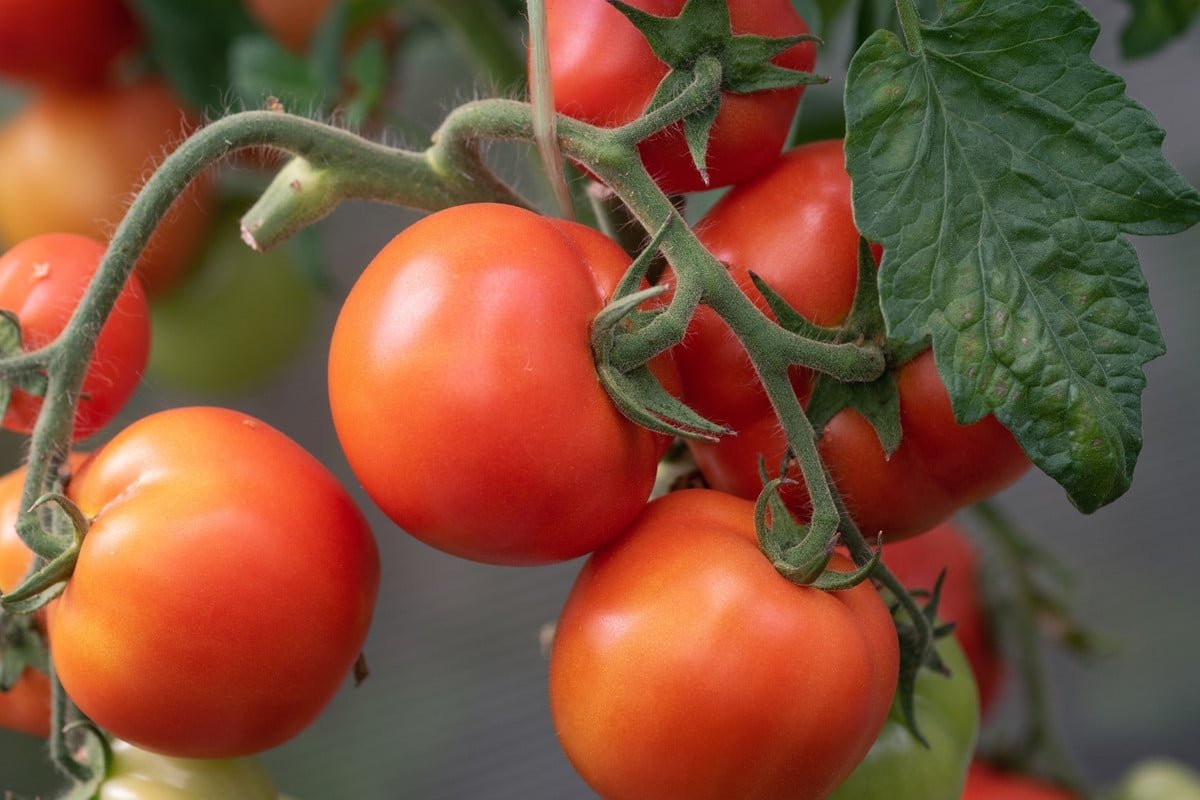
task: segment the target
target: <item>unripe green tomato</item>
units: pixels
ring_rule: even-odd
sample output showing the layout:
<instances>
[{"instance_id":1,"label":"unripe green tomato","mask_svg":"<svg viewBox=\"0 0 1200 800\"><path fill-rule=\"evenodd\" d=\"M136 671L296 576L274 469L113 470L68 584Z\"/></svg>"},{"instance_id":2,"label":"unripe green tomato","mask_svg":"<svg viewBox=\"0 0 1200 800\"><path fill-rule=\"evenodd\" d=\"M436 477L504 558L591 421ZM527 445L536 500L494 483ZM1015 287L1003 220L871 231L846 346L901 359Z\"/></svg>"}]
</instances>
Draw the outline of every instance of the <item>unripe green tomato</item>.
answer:
<instances>
[{"instance_id":1,"label":"unripe green tomato","mask_svg":"<svg viewBox=\"0 0 1200 800\"><path fill-rule=\"evenodd\" d=\"M1167 759L1162 758L1145 761L1134 767L1121 783L1112 800L1200 800L1200 773L1180 763Z\"/></svg>"},{"instance_id":2,"label":"unripe green tomato","mask_svg":"<svg viewBox=\"0 0 1200 800\"><path fill-rule=\"evenodd\" d=\"M222 214L198 266L182 283L151 303L152 342L147 377L188 390L213 393L231 393L249 389L266 382L302 348L313 328L318 304L318 288L283 247L264 253L255 253L240 240L237 214Z\"/></svg>"},{"instance_id":3,"label":"unripe green tomato","mask_svg":"<svg viewBox=\"0 0 1200 800\"><path fill-rule=\"evenodd\" d=\"M257 759L252 757L214 760L180 758L161 755L137 748L122 740L112 740L112 756L107 777L100 789L97 800L242 800L277 800L277 795L267 771Z\"/></svg>"},{"instance_id":4,"label":"unripe green tomato","mask_svg":"<svg viewBox=\"0 0 1200 800\"><path fill-rule=\"evenodd\" d=\"M930 746L925 748L913 735L906 725L898 703L894 703L888 719L867 755L852 774L830 796L827 800L960 800L979 731L979 702L975 682L963 651L953 637L944 637L937 644L937 651L951 674L947 677L922 669L916 680L914 707L917 725Z\"/></svg>"}]
</instances>

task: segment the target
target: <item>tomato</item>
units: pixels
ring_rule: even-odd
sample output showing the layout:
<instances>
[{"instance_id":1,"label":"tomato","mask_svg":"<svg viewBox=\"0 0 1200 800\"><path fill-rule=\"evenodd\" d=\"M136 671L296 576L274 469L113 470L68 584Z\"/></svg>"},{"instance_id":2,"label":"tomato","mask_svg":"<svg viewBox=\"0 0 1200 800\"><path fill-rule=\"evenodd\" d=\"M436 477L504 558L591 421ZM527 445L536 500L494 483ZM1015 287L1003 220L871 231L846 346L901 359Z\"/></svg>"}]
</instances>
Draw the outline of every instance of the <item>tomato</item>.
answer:
<instances>
[{"instance_id":1,"label":"tomato","mask_svg":"<svg viewBox=\"0 0 1200 800\"><path fill-rule=\"evenodd\" d=\"M870 537L881 531L894 540L930 529L961 507L989 496L1018 478L1030 465L1011 433L991 416L969 425L959 425L929 350L900 367L896 374L904 439L889 460L872 426L856 409L844 409L828 422L819 449L858 526ZM739 286L765 311L767 306L748 276L752 270L811 322L825 326L839 325L850 311L856 287L858 238L850 202L850 187L840 141L825 141L793 149L760 177L729 192L695 225L698 236L717 258L726 264ZM776 472L787 442L740 343L716 314L702 306L696 313L683 344L674 349L684 388L684 400L707 418L727 424L738 433L714 443L690 443L699 467L713 487L751 498L762 488L757 469L760 453ZM784 491L790 507L802 517L810 512L802 485ZM798 396L807 403L812 375L796 368L791 376Z\"/></svg>"},{"instance_id":2,"label":"tomato","mask_svg":"<svg viewBox=\"0 0 1200 800\"><path fill-rule=\"evenodd\" d=\"M972 764L968 773L967 783L961 800L1077 800L1075 795L1065 790L1051 786L1031 777L1003 772L977 761Z\"/></svg>"},{"instance_id":3,"label":"tomato","mask_svg":"<svg viewBox=\"0 0 1200 800\"><path fill-rule=\"evenodd\" d=\"M102 83L113 60L138 40L138 30L125 4L118 0L0 0L0 74L12 78L40 83L73 85Z\"/></svg>"},{"instance_id":4,"label":"tomato","mask_svg":"<svg viewBox=\"0 0 1200 800\"><path fill-rule=\"evenodd\" d=\"M96 800L227 800L232 797L241 800L276 800L277 796L268 773L258 760L250 757L233 759L191 759L166 756L140 749L122 740L112 740L112 759Z\"/></svg>"},{"instance_id":5,"label":"tomato","mask_svg":"<svg viewBox=\"0 0 1200 800\"><path fill-rule=\"evenodd\" d=\"M1142 762L1133 768L1121 782L1112 800L1200 800L1200 774L1194 769L1172 760L1163 758L1156 758Z\"/></svg>"},{"instance_id":6,"label":"tomato","mask_svg":"<svg viewBox=\"0 0 1200 800\"><path fill-rule=\"evenodd\" d=\"M168 293L159 297L151 304L152 337L147 376L200 392L225 393L243 391L266 382L297 353L310 338L318 309L318 291L314 281L304 274L285 246L263 253L254 253L240 239L237 215L228 213L221 215L195 269Z\"/></svg>"},{"instance_id":7,"label":"tomato","mask_svg":"<svg viewBox=\"0 0 1200 800\"><path fill-rule=\"evenodd\" d=\"M558 623L550 660L550 707L560 743L583 778L606 800L708 800L824 797L853 771L884 724L897 682L898 642L888 610L869 583L836 594L794 585L779 575L757 547L751 502L709 490L683 490L649 503L624 535L595 553L578 576ZM848 569L848 560L836 555L833 568Z\"/></svg>"},{"instance_id":8,"label":"tomato","mask_svg":"<svg viewBox=\"0 0 1200 800\"><path fill-rule=\"evenodd\" d=\"M292 0L246 0L247 9L256 20L289 49L298 53L305 52L333 5L333 0L303 0L299 2Z\"/></svg>"},{"instance_id":9,"label":"tomato","mask_svg":"<svg viewBox=\"0 0 1200 800\"><path fill-rule=\"evenodd\" d=\"M1001 686L1004 671L1003 664L990 629L980 588L978 555L971 541L953 523L947 522L912 539L888 545L884 550L883 560L896 577L907 587L931 590L944 568L945 574L938 611L941 619L955 624L954 635L966 655L979 692L981 707L985 713L992 705Z\"/></svg>"},{"instance_id":10,"label":"tomato","mask_svg":"<svg viewBox=\"0 0 1200 800\"><path fill-rule=\"evenodd\" d=\"M183 139L185 112L164 84L152 80L131 85L88 91L48 91L37 96L0 130L0 238L12 243L43 233L64 231L106 240L124 215L131 198L158 160ZM186 189L156 230L136 269L150 295L162 292L186 271L206 234L208 210L216 200L211 180L199 179Z\"/></svg>"},{"instance_id":11,"label":"tomato","mask_svg":"<svg viewBox=\"0 0 1200 800\"><path fill-rule=\"evenodd\" d=\"M292 738L316 717L346 678L364 642L379 583L378 553L366 521L342 486L319 462L289 438L264 423L231 410L198 407L164 411L135 422L92 456L68 485L68 495L92 521L67 587L50 609L48 629L55 667L66 691L84 713L111 734L153 751L184 757L221 758L257 753Z\"/></svg>"},{"instance_id":12,"label":"tomato","mask_svg":"<svg viewBox=\"0 0 1200 800\"><path fill-rule=\"evenodd\" d=\"M599 126L616 127L640 117L669 68L655 56L645 38L623 14L604 0L548 0L546 6L549 55L555 108L562 113ZM770 165L783 147L803 90L797 88L741 94L722 92L720 109L711 131L706 160L710 181L707 185L695 167L679 125L645 140L639 147L644 165L667 193L681 193L740 183ZM788 0L728 0L733 33L782 37L809 33L807 27ZM775 58L772 63L795 70L810 71L815 63L815 48L808 42L796 45ZM632 0L629 5L658 16L677 16L685 0Z\"/></svg>"},{"instance_id":13,"label":"tomato","mask_svg":"<svg viewBox=\"0 0 1200 800\"><path fill-rule=\"evenodd\" d=\"M329 357L329 396L336 432L351 466L371 498L402 528L429 544L455 555L490 563L531 564L564 560L590 552L622 531L645 502L653 486L663 438L632 423L619 412L597 380L590 344L590 324L610 296L630 261L619 247L592 229L509 206L478 204L453 207L418 221L381 250L350 291L334 328Z\"/></svg>"},{"instance_id":14,"label":"tomato","mask_svg":"<svg viewBox=\"0 0 1200 800\"><path fill-rule=\"evenodd\" d=\"M16 314L20 322L24 350L33 350L51 343L64 329L95 274L104 255L104 246L95 240L72 234L45 234L25 240L0 256L0 307ZM75 418L74 437L79 440L99 430L118 413L137 387L149 353L149 328L147 303L137 278L127 281L100 333L93 356L85 376ZM32 430L42 405L42 398L15 389L2 425L8 429L27 434Z\"/></svg>"},{"instance_id":15,"label":"tomato","mask_svg":"<svg viewBox=\"0 0 1200 800\"><path fill-rule=\"evenodd\" d=\"M917 676L914 699L914 711L921 733L928 743L928 748L918 741L906 724L898 703L894 703L889 717L871 749L849 778L829 796L829 800L960 800L979 731L979 705L975 684L963 649L951 638L944 638L937 645L939 655L950 672L949 677L924 669Z\"/></svg>"}]
</instances>

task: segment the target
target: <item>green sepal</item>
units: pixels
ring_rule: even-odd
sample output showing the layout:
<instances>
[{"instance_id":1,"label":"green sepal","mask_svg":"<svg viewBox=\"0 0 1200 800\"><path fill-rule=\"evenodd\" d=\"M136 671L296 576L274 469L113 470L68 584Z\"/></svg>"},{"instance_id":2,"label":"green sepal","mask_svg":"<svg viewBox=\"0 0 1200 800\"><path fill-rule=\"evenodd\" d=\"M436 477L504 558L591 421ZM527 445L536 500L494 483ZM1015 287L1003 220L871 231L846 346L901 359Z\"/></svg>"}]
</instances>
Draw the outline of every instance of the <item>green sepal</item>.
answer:
<instances>
[{"instance_id":1,"label":"green sepal","mask_svg":"<svg viewBox=\"0 0 1200 800\"><path fill-rule=\"evenodd\" d=\"M854 571L846 573L830 570L825 570L812 585L816 588L826 591L839 591L851 589L870 578L881 559L881 548L877 546L868 561L857 567Z\"/></svg>"},{"instance_id":2,"label":"green sepal","mask_svg":"<svg viewBox=\"0 0 1200 800\"><path fill-rule=\"evenodd\" d=\"M823 375L816 376L806 411L815 431L820 435L827 423L844 408L852 408L860 412L870 423L875 431L886 456L890 457L901 443L902 429L898 388L893 371L888 370L878 379L868 383L843 383Z\"/></svg>"},{"instance_id":3,"label":"green sepal","mask_svg":"<svg viewBox=\"0 0 1200 800\"><path fill-rule=\"evenodd\" d=\"M753 284L765 300L780 326L798 335L824 342L833 342L839 338L840 330L835 328L825 328L812 323L788 304L786 300L771 288L757 273L750 271L749 276Z\"/></svg>"},{"instance_id":4,"label":"green sepal","mask_svg":"<svg viewBox=\"0 0 1200 800\"><path fill-rule=\"evenodd\" d=\"M83 780L76 779L75 783L59 796L57 800L94 800L98 795L102 785L108 776L109 769L112 762L112 752L110 744L104 732L94 723L86 719L70 722L64 729L64 733L82 732L87 736L78 756L69 752L63 753L61 757L70 759L73 765L66 769L71 774L81 773L86 776Z\"/></svg>"},{"instance_id":5,"label":"green sepal","mask_svg":"<svg viewBox=\"0 0 1200 800\"><path fill-rule=\"evenodd\" d=\"M919 669L927 668L944 675L949 673L934 646L936 639L951 633L954 625L938 625L936 616L940 602L945 573L943 569L934 586L927 594L928 600L921 608L921 613L934 635L927 643L918 624L901 620L898 605L892 609L900 647L899 669L895 703L900 708L904 722L916 740L926 747L930 745L919 729L915 711L915 686Z\"/></svg>"},{"instance_id":6,"label":"green sepal","mask_svg":"<svg viewBox=\"0 0 1200 800\"><path fill-rule=\"evenodd\" d=\"M0 610L0 692L10 691L20 679L25 669L31 667L44 673L49 670L49 659L45 640L29 616L21 614L9 613Z\"/></svg>"},{"instance_id":7,"label":"green sepal","mask_svg":"<svg viewBox=\"0 0 1200 800\"><path fill-rule=\"evenodd\" d=\"M624 373L610 366L598 365L597 372L601 383L620 411L635 423L654 431L668 435L711 441L732 433L730 429L707 420L667 392L645 364Z\"/></svg>"},{"instance_id":8,"label":"green sepal","mask_svg":"<svg viewBox=\"0 0 1200 800\"><path fill-rule=\"evenodd\" d=\"M15 592L11 592L0 597L0 607L5 611L15 614L26 615L31 614L41 609L63 593L66 587L66 580L59 580L36 592L24 591L20 596L14 597ZM50 579L39 571L29 579L43 582ZM19 589L25 587L23 583Z\"/></svg>"},{"instance_id":9,"label":"green sepal","mask_svg":"<svg viewBox=\"0 0 1200 800\"><path fill-rule=\"evenodd\" d=\"M19 354L22 350L22 336L19 319L15 313L6 309L0 309L0 358L6 358Z\"/></svg>"},{"instance_id":10,"label":"green sepal","mask_svg":"<svg viewBox=\"0 0 1200 800\"><path fill-rule=\"evenodd\" d=\"M30 508L30 512L47 503L54 503L65 513L72 526L72 536L70 542L55 556L43 564L11 591L0 596L0 607L19 613L31 613L47 603L61 592L74 569L83 540L91 523L70 499L60 493L52 492L39 497Z\"/></svg>"}]
</instances>

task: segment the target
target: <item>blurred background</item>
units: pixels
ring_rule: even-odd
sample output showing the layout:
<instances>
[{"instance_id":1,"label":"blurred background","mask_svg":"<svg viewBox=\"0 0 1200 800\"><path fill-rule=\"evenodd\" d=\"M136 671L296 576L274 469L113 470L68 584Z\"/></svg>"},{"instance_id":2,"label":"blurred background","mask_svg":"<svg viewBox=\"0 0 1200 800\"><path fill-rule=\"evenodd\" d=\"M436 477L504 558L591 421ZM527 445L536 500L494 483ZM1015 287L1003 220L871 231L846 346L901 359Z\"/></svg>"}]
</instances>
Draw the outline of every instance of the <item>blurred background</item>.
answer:
<instances>
[{"instance_id":1,"label":"blurred background","mask_svg":"<svg viewBox=\"0 0 1200 800\"><path fill-rule=\"evenodd\" d=\"M285 250L274 282L221 290L229 276L213 278L190 299L168 292L159 299L155 322L156 349L151 370L123 417L88 443L94 447L127 422L154 411L182 404L224 404L265 419L303 444L352 488L374 527L383 559L383 584L366 653L372 676L359 688L346 688L310 730L264 757L280 790L304 800L399 798L474 800L593 797L561 754L550 723L539 631L554 619L580 563L514 570L473 564L441 554L405 536L359 492L334 436L324 392L327 340L341 300L375 252L418 215L377 204L349 203ZM1195 410L1200 397L1199 230L1172 237L1135 241L1170 352L1150 365L1144 402L1145 444L1131 491L1112 506L1090 516L1079 515L1053 481L1032 473L996 499L1022 526L1077 571L1075 598L1081 617L1119 645L1115 653L1086 663L1060 656L1051 658L1053 703L1070 749L1093 780L1108 783L1146 755L1168 755L1200 767L1200 704L1195 665L1200 658L1200 543L1188 510L1198 488L1200 433ZM406 5L378 44L355 51L355 80L367 87L386 69L388 98L387 139L421 147L439 120L457 103L513 84L503 54L481 57L435 3ZM1094 58L1125 76L1130 95L1153 112L1167 132L1165 155L1194 185L1200 183L1200 30L1193 29L1150 58L1133 61L1120 57L1117 39L1131 11L1119 0L1088 0L1084 4L1102 23ZM190 319L207 319L214 340L243 341L236 321L248 317L265 329L286 330L267 361L284 363L262 383L245 386L245 376L262 372L258 362L212 374L178 374L172 366L193 361L170 331ZM218 94L228 106L257 105L266 94L312 97L313 72L277 50L241 50L244 66ZM206 256L236 272L248 267L232 223L263 179L252 162L241 162L221 177L222 208ZM47 795L57 785L41 741L0 729L0 788L24 796ZM802 109L803 128L837 133L841 86L837 77L827 86L809 88ZM843 18L828 28L817 71L839 77L848 56L853 21ZM497 163L536 193L540 184L524 172L519 152L497 149ZM497 3L494 17L515 49L522 40L521 22L508 5ZM0 110L16 116L34 97L15 83L4 87ZM23 439L0 433L5 470L20 461ZM212 320L208 290L243 299ZM384 127L361 107L344 110L353 123L372 131ZM1000 723L1017 712L1010 699L997 713Z\"/></svg>"}]
</instances>

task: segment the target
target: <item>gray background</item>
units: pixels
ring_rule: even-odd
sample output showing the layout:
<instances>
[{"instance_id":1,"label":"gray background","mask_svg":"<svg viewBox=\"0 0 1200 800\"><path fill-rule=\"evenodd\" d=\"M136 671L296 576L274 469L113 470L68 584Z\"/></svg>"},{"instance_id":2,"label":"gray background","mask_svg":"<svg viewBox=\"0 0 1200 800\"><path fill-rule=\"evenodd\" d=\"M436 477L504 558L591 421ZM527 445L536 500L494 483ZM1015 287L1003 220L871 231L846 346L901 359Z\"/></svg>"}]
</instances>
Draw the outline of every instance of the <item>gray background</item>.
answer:
<instances>
[{"instance_id":1,"label":"gray background","mask_svg":"<svg viewBox=\"0 0 1200 800\"><path fill-rule=\"evenodd\" d=\"M280 789L307 800L407 798L473 800L593 797L561 755L550 724L545 693L546 664L538 647L538 629L555 617L579 563L532 569L508 569L470 564L430 550L399 531L359 493L376 531L383 559L383 585L367 651L373 675L361 688L344 690L312 729L265 757ZM1131 492L1112 506L1088 517L1076 513L1055 483L1034 473L998 498L1001 505L1078 570L1077 602L1083 617L1122 645L1117 654L1086 666L1065 658L1052 658L1054 703L1071 749L1094 780L1109 781L1142 756L1166 753L1200 767L1200 695L1197 684L1200 544L1190 504L1196 501L1200 436L1194 409L1200 397L1200 276L1194 266L1200 233L1135 241L1170 350L1149 367L1144 409L1145 445ZM219 402L262 417L300 441L354 487L331 428L325 397L324 357L328 334L341 297L376 250L416 216L400 210L357 203L345 206L323 225L327 259L338 279L306 357L260 393L230 398L196 398L147 381L125 419L181 403ZM1085 5L1102 20L1103 32L1094 57L1127 77L1130 94L1154 113L1168 132L1165 154L1195 184L1200 183L1200 125L1196 79L1200 72L1200 30L1195 30L1162 53L1143 62L1123 63L1116 54L1116 37L1128 8L1115 0L1089 0ZM424 108L430 121L475 92L472 72L442 40L428 40L400 90L408 109ZM39 742L0 730L0 788L32 795L54 786ZM835 44L823 54L822 70L837 75L844 57ZM838 86L810 89L807 103L819 105L837 97ZM16 453L20 440L5 435L6 450Z\"/></svg>"}]
</instances>

